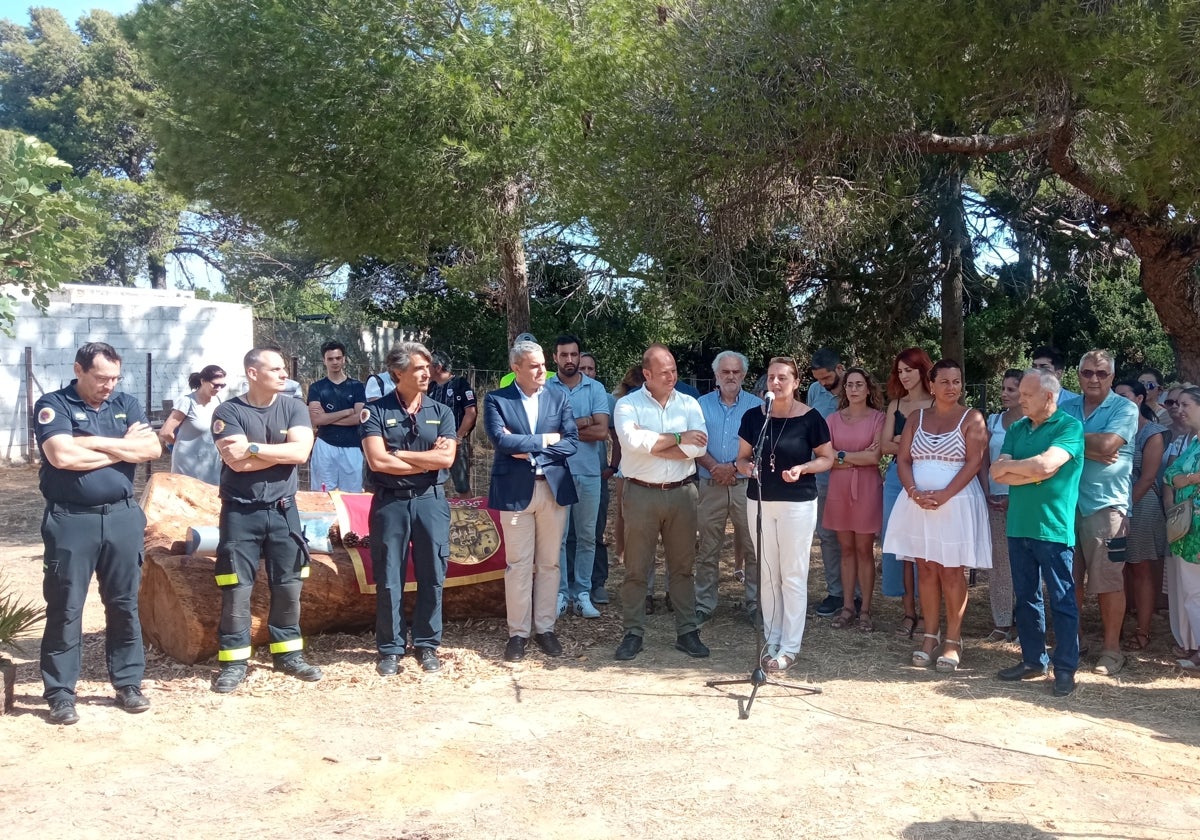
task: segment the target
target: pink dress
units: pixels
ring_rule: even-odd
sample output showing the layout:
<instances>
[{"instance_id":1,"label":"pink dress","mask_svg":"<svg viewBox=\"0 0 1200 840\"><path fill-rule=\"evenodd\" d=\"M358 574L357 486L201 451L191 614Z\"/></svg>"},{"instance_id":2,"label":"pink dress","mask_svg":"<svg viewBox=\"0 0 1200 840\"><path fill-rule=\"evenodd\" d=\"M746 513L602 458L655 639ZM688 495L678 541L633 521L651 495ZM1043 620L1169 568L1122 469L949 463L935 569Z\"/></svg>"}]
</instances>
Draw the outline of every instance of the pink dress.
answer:
<instances>
[{"instance_id":1,"label":"pink dress","mask_svg":"<svg viewBox=\"0 0 1200 840\"><path fill-rule=\"evenodd\" d=\"M882 526L883 492L883 479L877 464L832 469L829 474L829 485L822 526L832 531L848 531L863 534L879 534ZM835 452L842 451L851 452L864 450L877 440L883 425L885 416L883 412L873 410L868 416L853 423L845 423L839 410L826 419L830 433L832 446Z\"/></svg>"}]
</instances>

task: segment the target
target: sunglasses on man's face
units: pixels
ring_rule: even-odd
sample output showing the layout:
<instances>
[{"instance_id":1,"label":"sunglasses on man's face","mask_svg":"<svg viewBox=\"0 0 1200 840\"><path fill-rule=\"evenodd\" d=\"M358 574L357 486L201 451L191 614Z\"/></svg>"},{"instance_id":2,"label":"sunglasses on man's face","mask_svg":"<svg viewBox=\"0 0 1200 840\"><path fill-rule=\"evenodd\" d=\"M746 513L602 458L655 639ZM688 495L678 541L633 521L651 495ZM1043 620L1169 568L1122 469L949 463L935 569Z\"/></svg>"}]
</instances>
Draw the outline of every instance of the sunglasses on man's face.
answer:
<instances>
[{"instance_id":1,"label":"sunglasses on man's face","mask_svg":"<svg viewBox=\"0 0 1200 840\"><path fill-rule=\"evenodd\" d=\"M1179 404L1177 400L1171 399L1166 399L1163 403L1164 406L1168 408L1174 407Z\"/></svg>"},{"instance_id":2,"label":"sunglasses on man's face","mask_svg":"<svg viewBox=\"0 0 1200 840\"><path fill-rule=\"evenodd\" d=\"M1151 391L1159 389L1160 386L1156 383L1151 381L1142 381L1141 383L1146 390Z\"/></svg>"}]
</instances>

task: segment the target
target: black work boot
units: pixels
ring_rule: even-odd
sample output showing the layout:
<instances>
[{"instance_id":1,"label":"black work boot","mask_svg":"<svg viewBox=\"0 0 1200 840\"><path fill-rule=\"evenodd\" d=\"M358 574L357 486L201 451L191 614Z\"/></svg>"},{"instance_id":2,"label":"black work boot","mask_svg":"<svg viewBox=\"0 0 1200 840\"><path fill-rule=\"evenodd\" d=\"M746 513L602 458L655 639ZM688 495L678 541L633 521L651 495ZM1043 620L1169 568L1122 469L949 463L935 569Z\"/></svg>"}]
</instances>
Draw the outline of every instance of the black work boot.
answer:
<instances>
[{"instance_id":1,"label":"black work boot","mask_svg":"<svg viewBox=\"0 0 1200 840\"><path fill-rule=\"evenodd\" d=\"M323 675L320 669L316 666L307 662L300 651L275 658L273 670L287 674L303 681L312 682L319 681Z\"/></svg>"},{"instance_id":2,"label":"black work boot","mask_svg":"<svg viewBox=\"0 0 1200 840\"><path fill-rule=\"evenodd\" d=\"M247 673L247 665L243 662L228 662L223 664L213 683L212 690L217 693L232 693L244 679Z\"/></svg>"}]
</instances>

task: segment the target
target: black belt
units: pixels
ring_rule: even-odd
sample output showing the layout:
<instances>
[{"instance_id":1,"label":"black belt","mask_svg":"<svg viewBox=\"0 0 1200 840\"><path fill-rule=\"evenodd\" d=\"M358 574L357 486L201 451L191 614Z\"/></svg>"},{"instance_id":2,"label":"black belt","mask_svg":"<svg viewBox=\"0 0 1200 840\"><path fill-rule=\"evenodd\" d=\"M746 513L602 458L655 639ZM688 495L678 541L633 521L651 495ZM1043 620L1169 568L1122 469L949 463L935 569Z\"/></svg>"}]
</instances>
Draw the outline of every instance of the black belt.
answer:
<instances>
[{"instance_id":1,"label":"black belt","mask_svg":"<svg viewBox=\"0 0 1200 840\"><path fill-rule=\"evenodd\" d=\"M132 507L136 505L130 497L115 502L102 505L90 506L58 501L49 501L50 505L70 513L79 514L106 514L113 510Z\"/></svg>"},{"instance_id":2,"label":"black belt","mask_svg":"<svg viewBox=\"0 0 1200 840\"><path fill-rule=\"evenodd\" d=\"M668 490L680 488L696 482L696 477L694 475L680 481L664 483L651 483L627 476L626 480L635 485L649 489L662 490Z\"/></svg>"},{"instance_id":3,"label":"black belt","mask_svg":"<svg viewBox=\"0 0 1200 840\"><path fill-rule=\"evenodd\" d=\"M285 511L294 506L294 497L289 496L272 502L246 502L235 500L223 500L225 504L244 510L266 510L277 509L281 511Z\"/></svg>"},{"instance_id":4,"label":"black belt","mask_svg":"<svg viewBox=\"0 0 1200 840\"><path fill-rule=\"evenodd\" d=\"M405 500L410 500L423 497L430 494L437 495L437 491L441 490L440 485L433 485L423 489L394 488L384 487L377 488L376 495Z\"/></svg>"}]
</instances>

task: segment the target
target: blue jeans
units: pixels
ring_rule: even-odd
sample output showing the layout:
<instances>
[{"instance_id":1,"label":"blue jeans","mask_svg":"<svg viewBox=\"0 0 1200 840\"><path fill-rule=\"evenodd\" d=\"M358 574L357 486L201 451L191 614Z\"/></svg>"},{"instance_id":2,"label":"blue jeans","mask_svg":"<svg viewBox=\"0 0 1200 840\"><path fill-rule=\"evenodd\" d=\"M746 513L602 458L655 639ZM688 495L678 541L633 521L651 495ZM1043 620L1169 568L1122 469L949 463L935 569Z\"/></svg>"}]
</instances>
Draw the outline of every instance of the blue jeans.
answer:
<instances>
[{"instance_id":1,"label":"blue jeans","mask_svg":"<svg viewBox=\"0 0 1200 840\"><path fill-rule=\"evenodd\" d=\"M882 558L882 570L881 591L884 596L893 597L902 597L904 593L904 575L909 574L914 580L912 591L917 593L916 576L916 564L899 560L893 553L883 553ZM894 459L886 470L883 494L883 518L880 539L881 546L886 533L889 519L893 508L903 489L899 478L896 464Z\"/></svg>"},{"instance_id":2,"label":"blue jeans","mask_svg":"<svg viewBox=\"0 0 1200 840\"><path fill-rule=\"evenodd\" d=\"M569 518L569 527L565 529L560 557L561 580L559 592L573 602L582 594L590 595L592 588L592 578L595 556L596 525L600 501L601 480L599 475L586 476L573 476L578 500L571 508ZM574 533L575 549L573 562L568 561L568 536Z\"/></svg>"},{"instance_id":3,"label":"blue jeans","mask_svg":"<svg viewBox=\"0 0 1200 840\"><path fill-rule=\"evenodd\" d=\"M844 598L841 576L841 552L837 532L823 527L824 512L829 485L829 472L822 472L815 475L818 495L818 506L816 524L816 531L820 544L827 590L831 597ZM851 599L855 593L851 593Z\"/></svg>"},{"instance_id":4,"label":"blue jeans","mask_svg":"<svg viewBox=\"0 0 1200 840\"><path fill-rule=\"evenodd\" d=\"M601 479L601 487L600 500L596 522L594 560L591 584L592 591L605 586L608 578L609 570L609 565L607 545L604 541L604 535L607 524L610 502L609 481ZM572 534L568 539L568 551L574 542Z\"/></svg>"},{"instance_id":5,"label":"blue jeans","mask_svg":"<svg viewBox=\"0 0 1200 840\"><path fill-rule=\"evenodd\" d=\"M1022 660L1027 665L1044 667L1051 661L1056 671L1074 673L1078 667L1079 653L1079 615L1075 595L1073 571L1073 546L1037 539L1008 537L1008 543L1014 595L1014 618L1022 650ZM1046 624L1041 582L1045 580L1056 640L1053 656L1048 658L1045 649Z\"/></svg>"}]
</instances>

